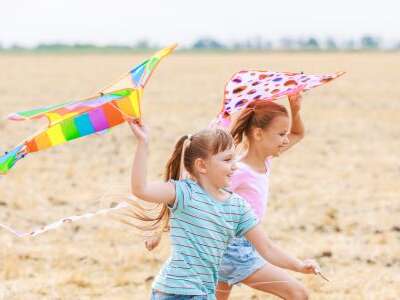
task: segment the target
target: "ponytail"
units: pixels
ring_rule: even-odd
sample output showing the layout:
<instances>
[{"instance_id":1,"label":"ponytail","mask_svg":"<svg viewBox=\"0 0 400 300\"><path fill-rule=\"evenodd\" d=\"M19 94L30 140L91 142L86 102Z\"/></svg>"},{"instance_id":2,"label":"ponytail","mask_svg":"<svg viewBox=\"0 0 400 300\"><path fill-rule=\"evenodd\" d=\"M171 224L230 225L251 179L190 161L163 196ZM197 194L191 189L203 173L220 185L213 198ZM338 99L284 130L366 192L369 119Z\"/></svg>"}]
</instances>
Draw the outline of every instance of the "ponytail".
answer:
<instances>
[{"instance_id":1,"label":"ponytail","mask_svg":"<svg viewBox=\"0 0 400 300\"><path fill-rule=\"evenodd\" d=\"M244 140L244 138L250 138L250 132L252 128L260 128L264 129L268 127L273 119L279 116L283 116L288 117L288 111L284 106L271 101L261 100L255 100L248 105L240 114L234 122L232 127L230 131L234 141L235 145L241 144Z\"/></svg>"},{"instance_id":2,"label":"ponytail","mask_svg":"<svg viewBox=\"0 0 400 300\"><path fill-rule=\"evenodd\" d=\"M176 180L183 179L181 178L180 178L183 172L184 166L184 153L187 148L187 141L190 141L190 137L189 135L185 135L180 138L176 144L175 147L174 151L168 161L166 165L165 172L165 181L172 180L170 179Z\"/></svg>"},{"instance_id":3,"label":"ponytail","mask_svg":"<svg viewBox=\"0 0 400 300\"><path fill-rule=\"evenodd\" d=\"M243 142L244 137L247 136L252 124L252 119L254 118L255 112L254 106L251 102L242 112L239 116L234 123L233 127L231 128L230 132L234 140L235 145L238 145Z\"/></svg>"}]
</instances>

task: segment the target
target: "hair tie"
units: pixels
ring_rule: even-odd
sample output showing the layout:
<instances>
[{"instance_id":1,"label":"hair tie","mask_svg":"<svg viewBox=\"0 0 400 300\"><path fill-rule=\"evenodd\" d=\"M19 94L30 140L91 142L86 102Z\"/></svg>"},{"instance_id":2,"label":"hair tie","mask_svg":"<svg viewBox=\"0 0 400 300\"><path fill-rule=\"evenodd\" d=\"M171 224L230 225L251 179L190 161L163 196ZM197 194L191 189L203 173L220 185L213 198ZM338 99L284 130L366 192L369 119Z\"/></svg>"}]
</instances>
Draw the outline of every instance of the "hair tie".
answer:
<instances>
[{"instance_id":1,"label":"hair tie","mask_svg":"<svg viewBox=\"0 0 400 300\"><path fill-rule=\"evenodd\" d=\"M251 112L255 112L255 106L248 106L248 108Z\"/></svg>"}]
</instances>

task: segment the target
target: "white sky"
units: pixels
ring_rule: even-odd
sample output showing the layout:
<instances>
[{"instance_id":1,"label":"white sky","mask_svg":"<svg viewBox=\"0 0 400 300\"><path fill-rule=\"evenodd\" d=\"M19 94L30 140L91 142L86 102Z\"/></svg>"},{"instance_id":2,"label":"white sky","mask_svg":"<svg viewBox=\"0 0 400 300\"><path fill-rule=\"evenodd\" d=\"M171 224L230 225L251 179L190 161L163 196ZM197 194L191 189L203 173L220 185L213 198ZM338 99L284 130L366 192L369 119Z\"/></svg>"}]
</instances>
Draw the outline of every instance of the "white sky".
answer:
<instances>
[{"instance_id":1,"label":"white sky","mask_svg":"<svg viewBox=\"0 0 400 300\"><path fill-rule=\"evenodd\" d=\"M81 42L104 44L110 43L131 44L141 39L147 39L153 42L168 44L172 42L188 45L198 38L206 36L228 41L237 41L258 36L263 38L276 40L284 36L295 37L305 37L310 35L322 38L329 36L339 39L356 38L364 34L378 35L387 40L400 40L400 0L288 0L284 1L262 0L231 1L225 0L141 0L63 0L0 0L0 43L7 46L16 43L26 46L32 46L42 42L64 42L68 43Z\"/></svg>"}]
</instances>

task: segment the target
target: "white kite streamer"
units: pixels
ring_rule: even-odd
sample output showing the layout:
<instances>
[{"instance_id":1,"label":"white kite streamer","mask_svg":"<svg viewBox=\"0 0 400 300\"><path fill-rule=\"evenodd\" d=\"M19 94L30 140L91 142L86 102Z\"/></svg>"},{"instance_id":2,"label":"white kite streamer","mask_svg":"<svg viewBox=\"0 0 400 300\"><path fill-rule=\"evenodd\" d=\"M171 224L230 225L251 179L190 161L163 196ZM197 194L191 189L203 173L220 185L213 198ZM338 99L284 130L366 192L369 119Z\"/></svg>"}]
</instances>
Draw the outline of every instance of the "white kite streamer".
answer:
<instances>
[{"instance_id":1,"label":"white kite streamer","mask_svg":"<svg viewBox=\"0 0 400 300\"><path fill-rule=\"evenodd\" d=\"M91 213L87 213L80 215L76 215L62 218L57 221L47 225L40 227L28 232L22 232L14 229L6 225L0 223L0 227L1 227L16 236L21 238L29 236L33 237L48 231L53 230L65 224L73 223L82 219L89 219L99 215L104 215L110 212L122 209L131 206L126 202L121 202L116 205L110 208L105 209L101 209L95 212Z\"/></svg>"}]
</instances>

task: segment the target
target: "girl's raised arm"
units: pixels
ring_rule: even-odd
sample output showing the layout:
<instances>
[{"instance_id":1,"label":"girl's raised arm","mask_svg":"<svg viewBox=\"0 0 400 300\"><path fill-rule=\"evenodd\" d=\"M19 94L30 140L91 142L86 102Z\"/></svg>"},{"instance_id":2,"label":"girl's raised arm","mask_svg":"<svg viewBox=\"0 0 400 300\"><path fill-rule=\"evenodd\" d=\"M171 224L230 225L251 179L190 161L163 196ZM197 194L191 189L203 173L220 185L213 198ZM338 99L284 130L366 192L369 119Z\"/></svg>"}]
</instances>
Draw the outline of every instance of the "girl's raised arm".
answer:
<instances>
[{"instance_id":1,"label":"girl's raised arm","mask_svg":"<svg viewBox=\"0 0 400 300\"><path fill-rule=\"evenodd\" d=\"M137 147L132 167L131 176L131 192L137 197L147 202L160 203L171 205L174 203L176 197L174 184L170 182L165 182L161 181L157 182L147 182L147 167L148 145L148 135L146 127L132 120L128 120L131 129L138 141Z\"/></svg>"},{"instance_id":2,"label":"girl's raised arm","mask_svg":"<svg viewBox=\"0 0 400 300\"><path fill-rule=\"evenodd\" d=\"M304 125L300 114L302 98L301 94L296 94L292 95L289 95L288 98L290 104L291 116L292 120L291 121L292 125L291 126L290 132L288 135L289 143L283 148L282 152L286 151L301 140L303 139L305 132Z\"/></svg>"}]
</instances>

